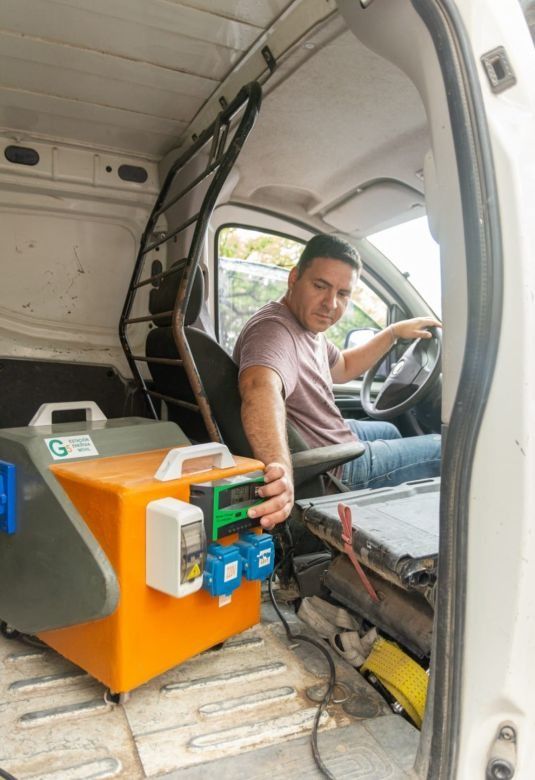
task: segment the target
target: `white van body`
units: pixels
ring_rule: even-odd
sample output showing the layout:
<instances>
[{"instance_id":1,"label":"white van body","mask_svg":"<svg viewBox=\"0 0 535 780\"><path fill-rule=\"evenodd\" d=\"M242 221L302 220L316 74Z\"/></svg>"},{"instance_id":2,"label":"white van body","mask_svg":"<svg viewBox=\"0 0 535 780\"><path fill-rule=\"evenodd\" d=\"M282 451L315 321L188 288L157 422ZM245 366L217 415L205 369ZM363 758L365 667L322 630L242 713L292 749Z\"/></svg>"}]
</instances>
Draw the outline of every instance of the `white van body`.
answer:
<instances>
[{"instance_id":1,"label":"white van body","mask_svg":"<svg viewBox=\"0 0 535 780\"><path fill-rule=\"evenodd\" d=\"M212 213L202 256L208 313L217 321L217 239L220 227L236 225L305 241L316 232L336 233L352 240L364 259L363 279L390 305L415 316L431 313L431 306L366 237L426 214L432 235L440 246L443 334L441 543L430 695L414 768L398 776L445 778L514 777L508 774L486 774L498 759L498 769L523 780L535 777L535 673L531 659L535 643L535 355L531 345L535 324L535 119L533 3L504 0L274 0L244 4L229 0L4 0L0 8L0 134L3 146L34 150L38 163L22 164L0 157L1 282L0 287L0 359L107 367L128 383L133 378L118 335L118 325L142 233L169 166L245 84L258 79L264 87L260 115ZM7 724L0 727L0 768L16 773L25 769L4 747L18 727L9 717L9 696L1 701ZM3 387L1 427L11 427L10 415L17 399ZM114 777L151 777L137 764L125 764ZM144 169L143 182L120 178L121 165ZM141 322L131 333L133 347L141 349L149 326ZM45 386L26 389L35 402L55 401ZM79 719L69 738L83 738L84 721ZM251 776L264 777L251 752ZM142 314L147 295L138 296L134 313ZM36 731L32 757L44 750ZM33 770L19 777L44 777ZM156 257L166 266L166 249Z\"/></svg>"}]
</instances>

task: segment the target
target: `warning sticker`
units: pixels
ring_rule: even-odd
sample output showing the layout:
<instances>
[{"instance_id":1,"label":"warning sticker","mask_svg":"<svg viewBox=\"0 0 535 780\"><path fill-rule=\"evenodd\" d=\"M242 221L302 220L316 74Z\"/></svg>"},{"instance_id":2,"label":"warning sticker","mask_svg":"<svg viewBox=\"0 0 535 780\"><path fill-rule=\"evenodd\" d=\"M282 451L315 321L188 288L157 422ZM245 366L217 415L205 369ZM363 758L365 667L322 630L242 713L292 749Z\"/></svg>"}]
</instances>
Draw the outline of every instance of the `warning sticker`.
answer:
<instances>
[{"instance_id":1,"label":"warning sticker","mask_svg":"<svg viewBox=\"0 0 535 780\"><path fill-rule=\"evenodd\" d=\"M259 562L258 560L259 567L269 566L271 561L271 557L270 552L265 552L259 556Z\"/></svg>"},{"instance_id":2,"label":"warning sticker","mask_svg":"<svg viewBox=\"0 0 535 780\"><path fill-rule=\"evenodd\" d=\"M48 449L54 460L64 460L98 455L99 454L89 435L85 434L83 435L67 436L45 439L44 441Z\"/></svg>"},{"instance_id":3,"label":"warning sticker","mask_svg":"<svg viewBox=\"0 0 535 780\"><path fill-rule=\"evenodd\" d=\"M224 582L227 582L236 579L238 574L238 561L233 561L225 565L224 572Z\"/></svg>"},{"instance_id":4,"label":"warning sticker","mask_svg":"<svg viewBox=\"0 0 535 780\"><path fill-rule=\"evenodd\" d=\"M187 576L187 580L192 580L200 576L201 572L201 570L199 564L195 563L189 572Z\"/></svg>"}]
</instances>

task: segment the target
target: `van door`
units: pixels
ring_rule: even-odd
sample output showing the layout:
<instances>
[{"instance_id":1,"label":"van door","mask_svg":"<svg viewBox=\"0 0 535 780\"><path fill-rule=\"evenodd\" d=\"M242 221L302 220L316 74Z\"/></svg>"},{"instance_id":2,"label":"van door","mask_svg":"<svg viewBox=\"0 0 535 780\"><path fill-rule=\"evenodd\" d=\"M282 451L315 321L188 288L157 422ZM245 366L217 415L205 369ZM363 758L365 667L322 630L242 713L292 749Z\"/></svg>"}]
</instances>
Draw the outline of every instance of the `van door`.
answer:
<instances>
[{"instance_id":1,"label":"van door","mask_svg":"<svg viewBox=\"0 0 535 780\"><path fill-rule=\"evenodd\" d=\"M535 63L534 49L520 3L471 2L356 3L340 0L339 6L349 26L366 45L395 63L411 77L422 97L430 124L431 148L425 166L426 198L433 230L441 245L444 326L443 473L441 504L441 543L437 630L434 657L434 713L428 708L427 728L421 743L420 764L433 777L513 776L531 777L535 770L535 758L529 744L535 725L532 674L523 660L525 649L534 643L535 546L533 540L535 397L532 389L535 365L531 343L534 309L534 172L535 97L532 81Z\"/></svg>"}]
</instances>

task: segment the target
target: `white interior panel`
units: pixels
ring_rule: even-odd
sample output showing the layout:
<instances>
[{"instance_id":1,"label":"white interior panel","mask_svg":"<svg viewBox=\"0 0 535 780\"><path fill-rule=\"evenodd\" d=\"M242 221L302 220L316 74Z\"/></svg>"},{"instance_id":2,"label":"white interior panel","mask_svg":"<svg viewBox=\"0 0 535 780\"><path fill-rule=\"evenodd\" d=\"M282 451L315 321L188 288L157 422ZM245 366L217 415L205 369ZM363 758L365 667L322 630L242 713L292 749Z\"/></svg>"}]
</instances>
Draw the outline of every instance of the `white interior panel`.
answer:
<instances>
[{"instance_id":1,"label":"white interior panel","mask_svg":"<svg viewBox=\"0 0 535 780\"><path fill-rule=\"evenodd\" d=\"M425 215L424 200L423 195L408 187L395 181L381 181L372 183L363 188L359 188L354 194L343 200L340 204L329 209L324 215L325 221L342 232L366 234L375 231L383 229L391 222L399 223L404 219L409 219Z\"/></svg>"},{"instance_id":2,"label":"white interior panel","mask_svg":"<svg viewBox=\"0 0 535 780\"><path fill-rule=\"evenodd\" d=\"M317 199L311 209L313 213L321 213L358 185L371 179L387 177L399 180L417 189L422 186L417 174L421 169L427 139L425 113L416 89L400 71L365 47L348 31L326 44L267 96L254 133L244 150L239 162L241 177L235 195L244 201L252 196L260 202L261 188L299 187L315 194Z\"/></svg>"},{"instance_id":3,"label":"white interior panel","mask_svg":"<svg viewBox=\"0 0 535 780\"><path fill-rule=\"evenodd\" d=\"M3 237L3 280L0 292L0 312L3 317L15 316L30 321L38 319L41 325L60 325L65 327L115 331L123 303L125 271L130 269L136 246L136 238L127 227L89 219L47 214L13 214L8 212L0 215L0 227Z\"/></svg>"}]
</instances>

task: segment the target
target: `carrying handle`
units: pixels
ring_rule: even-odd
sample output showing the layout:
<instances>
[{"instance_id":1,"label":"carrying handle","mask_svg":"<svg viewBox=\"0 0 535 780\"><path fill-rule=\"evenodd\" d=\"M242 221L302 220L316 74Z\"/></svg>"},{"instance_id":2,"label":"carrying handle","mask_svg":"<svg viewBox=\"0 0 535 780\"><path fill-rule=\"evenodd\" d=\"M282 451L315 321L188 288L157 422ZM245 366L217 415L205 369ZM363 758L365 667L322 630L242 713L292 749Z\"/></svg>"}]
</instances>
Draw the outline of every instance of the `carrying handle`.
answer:
<instances>
[{"instance_id":1,"label":"carrying handle","mask_svg":"<svg viewBox=\"0 0 535 780\"><path fill-rule=\"evenodd\" d=\"M81 409L86 411L86 420L90 422L103 421L107 421L106 417L98 405L92 401L75 401L71 402L64 402L46 403L41 405L28 425L32 426L53 425L52 416L55 411L68 411Z\"/></svg>"},{"instance_id":2,"label":"carrying handle","mask_svg":"<svg viewBox=\"0 0 535 780\"><path fill-rule=\"evenodd\" d=\"M162 481L168 481L180 478L183 472L183 467L186 462L203 457L212 456L212 466L216 466L220 468L228 468L234 466L235 462L226 445L216 442L209 442L201 444L175 448L168 452L155 474L155 479Z\"/></svg>"}]
</instances>

